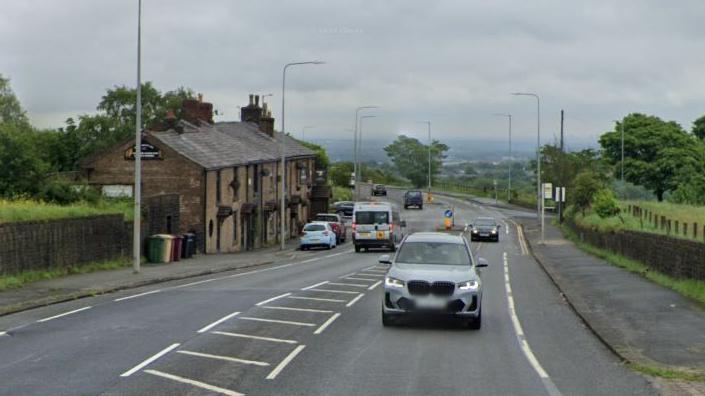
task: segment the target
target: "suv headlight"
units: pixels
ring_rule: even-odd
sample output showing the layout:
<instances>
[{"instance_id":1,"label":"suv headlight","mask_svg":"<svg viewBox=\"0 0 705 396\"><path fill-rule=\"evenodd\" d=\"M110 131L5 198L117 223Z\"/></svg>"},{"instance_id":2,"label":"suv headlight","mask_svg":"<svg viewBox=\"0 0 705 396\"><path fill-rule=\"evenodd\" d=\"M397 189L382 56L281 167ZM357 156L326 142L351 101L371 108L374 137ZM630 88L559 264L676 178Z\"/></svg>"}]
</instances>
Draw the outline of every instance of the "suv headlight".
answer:
<instances>
[{"instance_id":1,"label":"suv headlight","mask_svg":"<svg viewBox=\"0 0 705 396\"><path fill-rule=\"evenodd\" d=\"M467 281L458 283L458 289L461 290L467 290L474 291L478 290L479 286L479 282L475 280L469 280L471 281Z\"/></svg>"},{"instance_id":2,"label":"suv headlight","mask_svg":"<svg viewBox=\"0 0 705 396\"><path fill-rule=\"evenodd\" d=\"M389 287L402 288L405 286L405 282L401 280L391 277L386 277L385 280L385 285Z\"/></svg>"},{"instance_id":3,"label":"suv headlight","mask_svg":"<svg viewBox=\"0 0 705 396\"><path fill-rule=\"evenodd\" d=\"M496 234L497 233L497 229L496 228L491 231L492 234Z\"/></svg>"},{"instance_id":4,"label":"suv headlight","mask_svg":"<svg viewBox=\"0 0 705 396\"><path fill-rule=\"evenodd\" d=\"M477 234L478 232L478 230L474 228L472 229L472 233L473 233Z\"/></svg>"}]
</instances>

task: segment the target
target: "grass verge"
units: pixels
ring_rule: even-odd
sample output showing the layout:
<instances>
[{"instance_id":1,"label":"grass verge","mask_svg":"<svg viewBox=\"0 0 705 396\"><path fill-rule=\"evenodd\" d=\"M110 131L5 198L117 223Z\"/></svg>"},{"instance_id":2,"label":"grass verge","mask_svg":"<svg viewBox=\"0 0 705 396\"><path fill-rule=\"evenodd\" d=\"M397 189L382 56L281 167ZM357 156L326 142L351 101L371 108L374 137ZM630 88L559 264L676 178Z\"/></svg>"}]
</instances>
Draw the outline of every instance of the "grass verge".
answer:
<instances>
[{"instance_id":1,"label":"grass verge","mask_svg":"<svg viewBox=\"0 0 705 396\"><path fill-rule=\"evenodd\" d=\"M131 220L133 215L133 202L126 200L102 200L95 204L91 204L82 202L69 205L58 205L29 200L0 200L0 223L5 223L25 221L41 221L71 218L85 217L104 214L122 214L125 220Z\"/></svg>"},{"instance_id":2,"label":"grass verge","mask_svg":"<svg viewBox=\"0 0 705 396\"><path fill-rule=\"evenodd\" d=\"M633 370L650 376L659 377L667 379L693 381L705 381L705 375L676 369L666 368L655 366L649 366L633 363L628 363L627 366Z\"/></svg>"},{"instance_id":3,"label":"grass verge","mask_svg":"<svg viewBox=\"0 0 705 396\"><path fill-rule=\"evenodd\" d=\"M21 287L27 284L38 281L52 279L75 274L82 274L106 270L111 270L129 267L132 261L124 257L123 259L114 260L102 262L90 263L78 266L73 266L41 271L32 270L13 275L8 275L0 276L0 291Z\"/></svg>"}]
</instances>

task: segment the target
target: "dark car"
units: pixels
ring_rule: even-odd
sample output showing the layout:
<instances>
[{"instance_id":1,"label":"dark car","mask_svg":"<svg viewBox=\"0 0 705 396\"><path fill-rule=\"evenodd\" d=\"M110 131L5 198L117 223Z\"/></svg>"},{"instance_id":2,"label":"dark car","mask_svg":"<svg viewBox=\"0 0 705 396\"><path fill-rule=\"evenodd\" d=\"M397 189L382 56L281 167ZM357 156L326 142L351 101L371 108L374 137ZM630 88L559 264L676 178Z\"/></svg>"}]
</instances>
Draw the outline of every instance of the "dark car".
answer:
<instances>
[{"instance_id":1,"label":"dark car","mask_svg":"<svg viewBox=\"0 0 705 396\"><path fill-rule=\"evenodd\" d=\"M352 216L354 208L354 202L352 201L338 201L333 204L333 208L336 213L342 216Z\"/></svg>"},{"instance_id":2,"label":"dark car","mask_svg":"<svg viewBox=\"0 0 705 396\"><path fill-rule=\"evenodd\" d=\"M499 228L502 226L498 224L494 218L490 217L480 217L475 220L473 224L469 224L468 227L471 234L471 241L488 240L498 242L499 240Z\"/></svg>"},{"instance_id":3,"label":"dark car","mask_svg":"<svg viewBox=\"0 0 705 396\"><path fill-rule=\"evenodd\" d=\"M385 186L380 184L374 184L372 188L371 195L376 196L385 196L387 195L387 191Z\"/></svg>"},{"instance_id":4,"label":"dark car","mask_svg":"<svg viewBox=\"0 0 705 396\"><path fill-rule=\"evenodd\" d=\"M418 207L419 209L423 209L423 195L421 191L417 190L410 190L405 193L404 198L404 208L407 209L412 206Z\"/></svg>"}]
</instances>

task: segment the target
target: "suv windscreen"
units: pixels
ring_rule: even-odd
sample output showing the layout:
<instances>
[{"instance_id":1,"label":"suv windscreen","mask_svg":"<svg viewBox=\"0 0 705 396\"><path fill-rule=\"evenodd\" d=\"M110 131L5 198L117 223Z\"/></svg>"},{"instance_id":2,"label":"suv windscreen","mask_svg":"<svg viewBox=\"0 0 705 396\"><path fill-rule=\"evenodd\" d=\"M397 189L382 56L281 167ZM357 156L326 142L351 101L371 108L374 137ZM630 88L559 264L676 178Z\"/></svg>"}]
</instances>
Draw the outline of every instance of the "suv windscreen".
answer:
<instances>
[{"instance_id":1,"label":"suv windscreen","mask_svg":"<svg viewBox=\"0 0 705 396\"><path fill-rule=\"evenodd\" d=\"M321 224L310 224L305 226L304 231L325 231L326 229L325 225Z\"/></svg>"},{"instance_id":2,"label":"suv windscreen","mask_svg":"<svg viewBox=\"0 0 705 396\"><path fill-rule=\"evenodd\" d=\"M490 219L477 219L475 223L476 226L495 226L496 224L496 222L494 220Z\"/></svg>"},{"instance_id":3,"label":"suv windscreen","mask_svg":"<svg viewBox=\"0 0 705 396\"><path fill-rule=\"evenodd\" d=\"M401 245L400 249L395 261L398 263L413 264L429 264L452 265L471 265L471 258L464 244L453 243L431 242L406 242Z\"/></svg>"},{"instance_id":4,"label":"suv windscreen","mask_svg":"<svg viewBox=\"0 0 705 396\"><path fill-rule=\"evenodd\" d=\"M411 198L416 198L421 196L421 192L419 191L409 191L408 193L407 191L407 196Z\"/></svg>"},{"instance_id":5,"label":"suv windscreen","mask_svg":"<svg viewBox=\"0 0 705 396\"><path fill-rule=\"evenodd\" d=\"M358 224L389 224L389 213L385 211L359 211L355 213L355 222Z\"/></svg>"}]
</instances>

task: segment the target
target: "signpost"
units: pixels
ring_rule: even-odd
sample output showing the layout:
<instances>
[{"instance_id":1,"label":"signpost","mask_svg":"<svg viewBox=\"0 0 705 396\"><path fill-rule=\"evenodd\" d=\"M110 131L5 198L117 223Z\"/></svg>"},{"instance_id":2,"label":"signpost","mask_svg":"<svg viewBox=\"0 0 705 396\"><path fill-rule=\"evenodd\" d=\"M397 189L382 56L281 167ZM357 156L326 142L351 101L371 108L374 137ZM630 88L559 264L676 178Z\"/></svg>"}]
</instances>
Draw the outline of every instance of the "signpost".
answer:
<instances>
[{"instance_id":1,"label":"signpost","mask_svg":"<svg viewBox=\"0 0 705 396\"><path fill-rule=\"evenodd\" d=\"M454 214L452 209L446 209L444 212L444 217L445 217L444 221L444 225L446 230L451 230L454 224Z\"/></svg>"}]
</instances>

